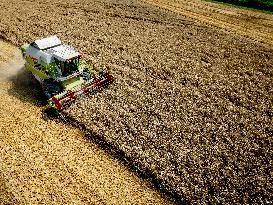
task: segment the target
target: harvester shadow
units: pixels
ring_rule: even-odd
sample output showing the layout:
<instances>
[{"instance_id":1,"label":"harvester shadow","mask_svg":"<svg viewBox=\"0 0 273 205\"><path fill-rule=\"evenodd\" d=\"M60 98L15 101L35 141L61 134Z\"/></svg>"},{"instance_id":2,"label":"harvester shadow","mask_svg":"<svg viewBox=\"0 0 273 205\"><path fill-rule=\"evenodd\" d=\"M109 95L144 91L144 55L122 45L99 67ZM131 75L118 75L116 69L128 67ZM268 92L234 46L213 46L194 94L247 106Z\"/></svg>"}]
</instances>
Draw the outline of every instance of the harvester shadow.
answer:
<instances>
[{"instance_id":1,"label":"harvester shadow","mask_svg":"<svg viewBox=\"0 0 273 205\"><path fill-rule=\"evenodd\" d=\"M36 80L31 73L27 72L24 68L24 67L15 75L10 77L8 80L12 82L12 86L8 91L9 94L17 98L21 101L23 102L27 102L35 106L40 107L45 106L46 104L46 100L44 95L43 94L42 89L40 85Z\"/></svg>"}]
</instances>

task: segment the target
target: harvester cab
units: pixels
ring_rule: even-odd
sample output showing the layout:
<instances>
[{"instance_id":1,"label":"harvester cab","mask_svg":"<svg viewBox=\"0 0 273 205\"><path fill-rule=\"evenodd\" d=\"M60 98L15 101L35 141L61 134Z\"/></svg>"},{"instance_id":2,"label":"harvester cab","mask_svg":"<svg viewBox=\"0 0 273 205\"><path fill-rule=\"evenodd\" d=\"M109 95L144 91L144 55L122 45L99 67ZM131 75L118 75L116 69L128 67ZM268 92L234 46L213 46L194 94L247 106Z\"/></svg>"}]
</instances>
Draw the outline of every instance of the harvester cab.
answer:
<instances>
[{"instance_id":1,"label":"harvester cab","mask_svg":"<svg viewBox=\"0 0 273 205\"><path fill-rule=\"evenodd\" d=\"M24 57L26 61L25 66L26 69L31 72L41 85L44 93L48 100L49 105L59 110L61 110L72 103L80 96L88 94L112 82L113 80L113 76L109 74L109 72L105 70L100 71L97 76L91 66L81 59L81 54L72 47L62 43L57 36L52 36L44 39L37 40L29 44L24 44L21 48Z\"/></svg>"}]
</instances>

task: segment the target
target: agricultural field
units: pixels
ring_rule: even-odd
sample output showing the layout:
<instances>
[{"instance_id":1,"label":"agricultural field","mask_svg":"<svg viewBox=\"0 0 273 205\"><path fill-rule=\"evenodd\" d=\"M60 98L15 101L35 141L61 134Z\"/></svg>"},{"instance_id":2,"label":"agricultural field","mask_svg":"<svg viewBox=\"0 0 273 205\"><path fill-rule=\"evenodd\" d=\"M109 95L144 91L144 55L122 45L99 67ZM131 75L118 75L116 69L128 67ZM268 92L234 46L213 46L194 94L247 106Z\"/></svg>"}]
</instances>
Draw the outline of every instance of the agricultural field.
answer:
<instances>
[{"instance_id":1,"label":"agricultural field","mask_svg":"<svg viewBox=\"0 0 273 205\"><path fill-rule=\"evenodd\" d=\"M210 19L203 14L197 14L201 9L188 1L187 7L180 1L173 1L171 8L166 6L166 1L153 1L147 0L139 1L123 0L117 1L43 0L17 2L0 0L1 13L0 26L0 36L18 45L40 37L56 34L65 42L79 49L87 60L97 69L107 64L116 81L101 93L79 100L64 113L73 125L81 127L89 138L104 144L118 153L131 167L175 199L179 203L216 204L270 204L272 200L272 191L273 83L273 61L271 27L272 15L248 12L251 17L257 15L255 34L249 34L247 29L252 28L252 21L242 20L243 26L238 22L230 29L231 21L218 16ZM223 21L227 22L224 27L218 27ZM196 12L189 12L189 7ZM229 8L225 11L234 11Z\"/></svg>"},{"instance_id":2,"label":"agricultural field","mask_svg":"<svg viewBox=\"0 0 273 205\"><path fill-rule=\"evenodd\" d=\"M0 71L1 75L0 80L0 173L0 205L15 204L135 204L174 204L171 200L157 191L154 186L139 177L131 171L115 157L114 157L92 141L81 131L70 125L54 120L48 118L43 111L43 107L37 105L37 100L42 99L41 91L32 79L30 74L25 72L22 68L24 64L20 50L13 45L4 41L0 40Z\"/></svg>"}]
</instances>

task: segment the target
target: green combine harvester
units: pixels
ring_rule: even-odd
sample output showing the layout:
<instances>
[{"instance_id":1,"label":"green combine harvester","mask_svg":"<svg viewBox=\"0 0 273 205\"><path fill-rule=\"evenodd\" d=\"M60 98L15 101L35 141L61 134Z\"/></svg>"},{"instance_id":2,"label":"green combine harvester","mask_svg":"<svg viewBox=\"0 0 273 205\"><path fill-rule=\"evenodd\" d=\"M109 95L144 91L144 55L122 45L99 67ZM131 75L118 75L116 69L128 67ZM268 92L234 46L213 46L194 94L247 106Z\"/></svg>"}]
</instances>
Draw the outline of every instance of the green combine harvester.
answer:
<instances>
[{"instance_id":1,"label":"green combine harvester","mask_svg":"<svg viewBox=\"0 0 273 205\"><path fill-rule=\"evenodd\" d=\"M70 46L63 44L57 36L51 36L51 37L40 39L28 44L24 44L21 48L24 57L26 61L25 66L27 70L31 72L41 85L50 106L58 110L61 110L73 103L79 96L87 95L112 82L113 82L113 76L103 68L96 76L91 66L81 59L80 53Z\"/></svg>"}]
</instances>

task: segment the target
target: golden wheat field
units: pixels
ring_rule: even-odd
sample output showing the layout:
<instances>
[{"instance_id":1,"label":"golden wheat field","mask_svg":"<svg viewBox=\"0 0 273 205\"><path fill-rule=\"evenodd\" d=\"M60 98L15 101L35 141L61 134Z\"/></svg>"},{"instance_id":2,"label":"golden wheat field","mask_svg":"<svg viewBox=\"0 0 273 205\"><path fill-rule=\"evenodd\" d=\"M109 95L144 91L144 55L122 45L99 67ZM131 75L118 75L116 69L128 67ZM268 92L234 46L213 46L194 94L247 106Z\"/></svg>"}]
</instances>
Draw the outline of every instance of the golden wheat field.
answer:
<instances>
[{"instance_id":1,"label":"golden wheat field","mask_svg":"<svg viewBox=\"0 0 273 205\"><path fill-rule=\"evenodd\" d=\"M235 26L229 29L233 20L225 19L219 14L210 17L194 7L202 1L143 1L121 0L117 1L43 0L18 2L14 0L8 2L0 0L1 13L0 26L0 36L17 45L42 37L56 34L65 42L79 49L90 64L97 69L106 64L115 78L114 83L101 92L78 101L64 112L70 123L82 129L89 139L114 154L144 178L151 182L160 190L175 199L177 203L196 204L272 204L272 190L273 84L273 65L271 16L267 14L247 13L256 17L255 22L242 19L244 26L240 25L240 18L236 18ZM254 23L264 29L252 28ZM227 8L229 14L234 10ZM218 28L225 21L224 27Z\"/></svg>"}]
</instances>

